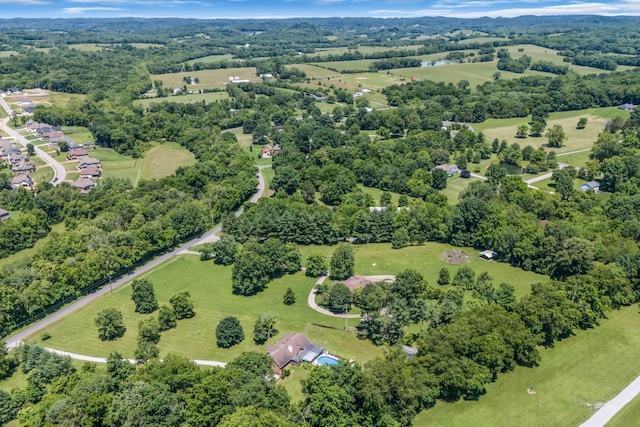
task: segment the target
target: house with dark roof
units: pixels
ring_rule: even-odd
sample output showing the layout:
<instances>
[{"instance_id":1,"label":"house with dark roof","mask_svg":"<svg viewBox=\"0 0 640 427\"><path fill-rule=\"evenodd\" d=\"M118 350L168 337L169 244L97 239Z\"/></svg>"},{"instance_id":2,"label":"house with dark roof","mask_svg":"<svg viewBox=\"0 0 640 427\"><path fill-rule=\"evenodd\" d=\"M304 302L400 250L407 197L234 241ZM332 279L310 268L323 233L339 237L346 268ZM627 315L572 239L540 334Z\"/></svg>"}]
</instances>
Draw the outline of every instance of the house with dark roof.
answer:
<instances>
[{"instance_id":1,"label":"house with dark roof","mask_svg":"<svg viewBox=\"0 0 640 427\"><path fill-rule=\"evenodd\" d=\"M0 209L0 222L8 220L10 217L10 216L9 212L1 208Z\"/></svg>"},{"instance_id":2,"label":"house with dark roof","mask_svg":"<svg viewBox=\"0 0 640 427\"><path fill-rule=\"evenodd\" d=\"M637 106L638 105L627 103L621 105L617 108L627 111L634 111Z\"/></svg>"},{"instance_id":3,"label":"house with dark roof","mask_svg":"<svg viewBox=\"0 0 640 427\"><path fill-rule=\"evenodd\" d=\"M36 168L34 163L30 161L26 161L22 160L19 164L12 167L12 172L16 175L25 175L35 171Z\"/></svg>"},{"instance_id":4,"label":"house with dark roof","mask_svg":"<svg viewBox=\"0 0 640 427\"><path fill-rule=\"evenodd\" d=\"M9 160L11 156L12 157L20 153L20 149L14 146L11 142L7 141L0 141L0 158L7 160Z\"/></svg>"},{"instance_id":5,"label":"house with dark roof","mask_svg":"<svg viewBox=\"0 0 640 427\"><path fill-rule=\"evenodd\" d=\"M294 334L289 333L285 333L279 342L268 347L267 353L274 360L274 364L278 371L286 367L291 363L298 364L305 361L310 363L314 361L318 356L324 353L325 349L310 342L303 333L298 333Z\"/></svg>"},{"instance_id":6,"label":"house with dark roof","mask_svg":"<svg viewBox=\"0 0 640 427\"><path fill-rule=\"evenodd\" d=\"M77 148L69 151L66 156L68 160L77 160L81 157L89 156L86 150L82 148Z\"/></svg>"},{"instance_id":7,"label":"house with dark roof","mask_svg":"<svg viewBox=\"0 0 640 427\"><path fill-rule=\"evenodd\" d=\"M80 170L80 177L83 178L88 179L92 179L101 177L101 169L95 166L90 166Z\"/></svg>"},{"instance_id":8,"label":"house with dark roof","mask_svg":"<svg viewBox=\"0 0 640 427\"><path fill-rule=\"evenodd\" d=\"M72 187L77 189L82 193L88 193L90 189L94 187L96 184L93 180L84 178L82 178L76 181L72 181L70 184Z\"/></svg>"},{"instance_id":9,"label":"house with dark roof","mask_svg":"<svg viewBox=\"0 0 640 427\"><path fill-rule=\"evenodd\" d=\"M101 168L101 162L97 159L87 156L79 158L79 163L78 168L80 169L84 169L88 167L93 166L100 168Z\"/></svg>"},{"instance_id":10,"label":"house with dark roof","mask_svg":"<svg viewBox=\"0 0 640 427\"><path fill-rule=\"evenodd\" d=\"M29 175L23 174L19 174L21 175L16 175L12 180L11 184L13 189L16 189L20 187L30 187L33 185L33 181Z\"/></svg>"}]
</instances>

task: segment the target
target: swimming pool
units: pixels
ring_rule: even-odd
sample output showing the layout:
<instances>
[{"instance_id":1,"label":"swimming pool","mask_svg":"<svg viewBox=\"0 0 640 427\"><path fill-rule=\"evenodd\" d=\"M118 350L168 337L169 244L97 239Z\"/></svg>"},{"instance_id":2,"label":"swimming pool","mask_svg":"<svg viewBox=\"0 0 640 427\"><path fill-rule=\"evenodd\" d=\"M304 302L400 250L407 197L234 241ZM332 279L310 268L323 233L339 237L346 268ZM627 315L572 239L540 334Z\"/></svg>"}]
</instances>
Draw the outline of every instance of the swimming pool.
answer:
<instances>
[{"instance_id":1,"label":"swimming pool","mask_svg":"<svg viewBox=\"0 0 640 427\"><path fill-rule=\"evenodd\" d=\"M324 355L319 357L318 356L317 363L320 365L335 365L339 363L339 360L334 357L328 355Z\"/></svg>"}]
</instances>

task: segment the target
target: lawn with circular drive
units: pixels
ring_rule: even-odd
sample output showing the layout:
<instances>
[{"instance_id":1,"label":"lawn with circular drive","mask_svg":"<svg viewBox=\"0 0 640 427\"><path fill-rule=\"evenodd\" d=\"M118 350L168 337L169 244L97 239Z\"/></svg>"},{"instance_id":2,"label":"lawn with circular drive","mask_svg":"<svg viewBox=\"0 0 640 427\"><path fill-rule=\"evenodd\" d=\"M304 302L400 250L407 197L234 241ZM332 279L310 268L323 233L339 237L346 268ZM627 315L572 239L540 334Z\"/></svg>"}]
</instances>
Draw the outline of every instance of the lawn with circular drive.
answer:
<instances>
[{"instance_id":1,"label":"lawn with circular drive","mask_svg":"<svg viewBox=\"0 0 640 427\"><path fill-rule=\"evenodd\" d=\"M184 255L176 257L144 276L153 282L159 304L168 304L169 298L177 291L188 290L195 304L196 317L179 321L175 329L164 332L158 345L162 356L171 353L195 359L230 361L242 351L264 351L285 332L304 332L312 342L325 347L335 354L362 362L372 359L382 354L383 349L356 337L353 329L358 323L357 319L349 319L350 333L338 329L345 326L344 319L321 315L307 306L307 297L316 280L305 276L303 272L285 276L271 282L266 290L254 296L233 295L231 291L231 267L215 265L212 261L200 261L198 255ZM110 352L117 351L126 357L132 357L136 344L138 322L149 316L135 313L129 285L125 285L30 338L35 343L45 331L52 335L43 345L53 348L86 355L106 357ZM448 244L428 243L424 245L394 250L387 244L355 245L356 274L396 274L408 268L416 268L434 287L440 268L447 265L439 259L442 252L454 248ZM529 284L546 280L544 276L520 270L503 263L483 261L477 257L477 251L466 249L472 257L470 265L477 273L488 271L495 283L508 282L514 285L519 296L528 292ZM122 338L109 342L100 342L94 320L96 313L108 307L115 307L123 312L127 331ZM219 321L227 316L237 316L244 330L245 341L229 349L216 348L215 330ZM261 347L253 343L253 325L260 315L269 312L275 313L280 334ZM337 246L300 247L304 260L312 252L322 252L329 258ZM287 287L292 287L297 297L296 303L290 306L283 305L282 299ZM452 277L459 266L450 266Z\"/></svg>"}]
</instances>

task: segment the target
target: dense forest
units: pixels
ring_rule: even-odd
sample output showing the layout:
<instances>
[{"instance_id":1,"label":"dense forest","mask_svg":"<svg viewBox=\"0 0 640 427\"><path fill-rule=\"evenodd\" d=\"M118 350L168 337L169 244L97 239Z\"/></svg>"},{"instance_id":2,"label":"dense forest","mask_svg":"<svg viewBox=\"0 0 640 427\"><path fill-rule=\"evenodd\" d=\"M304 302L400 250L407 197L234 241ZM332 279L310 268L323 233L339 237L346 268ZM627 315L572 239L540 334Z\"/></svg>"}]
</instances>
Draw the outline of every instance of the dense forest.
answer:
<instances>
[{"instance_id":1,"label":"dense forest","mask_svg":"<svg viewBox=\"0 0 640 427\"><path fill-rule=\"evenodd\" d=\"M548 113L640 103L639 69L580 75L561 65L508 56L501 48L525 42L560 50L566 63L613 71L620 65L637 65L637 18L564 17L469 20L429 18L383 20L363 19L252 21L141 20L132 32L129 20L0 20L0 46L18 54L0 57L0 89L36 87L88 96L65 105L37 106L33 118L52 125L86 126L97 144L137 158L153 143L173 140L194 154L198 162L164 178L132 183L108 178L86 195L66 185L39 184L34 190L9 190L9 174L0 169L0 207L23 212L19 219L0 224L0 254L4 257L50 237L32 256L0 271L0 336L7 335L40 316L223 221L225 235L212 249L216 262L233 266L233 291L250 299L273 279L303 267L296 245L383 242L396 249L432 241L495 251L497 260L549 277L518 300L511 285L462 267L453 277L443 270L437 285L453 285L445 291L410 268L398 273L395 283L370 283L356 296L345 296L340 284L318 290L332 308L355 305L363 312L358 337L388 347L384 357L370 362L311 368L302 386L303 400L293 404L285 389L275 381L267 355L246 352L223 368L203 369L188 360L169 355L134 366L113 353L104 368L88 364L77 370L69 361L30 344L10 353L0 348L0 380L18 369L27 375L27 387L0 393L0 423L17 418L21 425L196 425L409 426L416 414L441 400L479 399L488 383L519 365L533 367L540 363L539 346L551 347L580 329L595 328L609 310L639 302L640 290L640 111L636 109L627 120L612 120L597 138L584 168L559 169L554 148L562 145L562 135L553 142L555 129L547 126ZM371 71L417 66L416 55L443 52L462 60L466 49L478 50L477 58L498 56L498 70L520 72L530 68L549 74L507 79L497 77L472 89L466 81L456 85L416 80L386 87L381 92L390 108L370 110L367 99L356 99L342 87L327 88L332 106L323 112L308 95L318 89L306 85L303 71L283 67L291 63L372 59ZM229 66L256 67L259 73L274 73L275 81L226 85L226 100L180 104L162 96L145 108L132 102L159 85L150 74ZM259 146L268 143L282 148L273 159L272 197L245 204L257 185L254 151L245 152L229 129L239 127ZM530 118L523 135L548 135L549 143L538 148L489 139L466 124L511 117ZM444 195L449 175L438 166L453 164L465 171L491 159L485 180L471 183L452 205ZM530 189L519 176L507 175L507 166L523 167L530 173L553 171L555 194ZM573 188L576 179L598 180L605 197ZM498 37L501 41L477 43L460 28ZM186 65L185 61L227 53L232 59ZM109 44L101 50L84 51L71 47L75 43ZM405 343L417 346L419 353L409 360L398 347ZM348 47L347 53L307 55L330 47ZM380 207L361 187L381 189ZM359 45L390 48L376 53L359 53ZM318 276L327 268L316 268L308 260L307 275ZM446 37L423 38L415 49L416 37L448 33ZM246 208L242 216L231 215L242 204ZM64 232L50 232L54 225L64 225ZM399 194L398 203L391 203L391 192ZM132 43L155 44L140 49Z\"/></svg>"}]
</instances>

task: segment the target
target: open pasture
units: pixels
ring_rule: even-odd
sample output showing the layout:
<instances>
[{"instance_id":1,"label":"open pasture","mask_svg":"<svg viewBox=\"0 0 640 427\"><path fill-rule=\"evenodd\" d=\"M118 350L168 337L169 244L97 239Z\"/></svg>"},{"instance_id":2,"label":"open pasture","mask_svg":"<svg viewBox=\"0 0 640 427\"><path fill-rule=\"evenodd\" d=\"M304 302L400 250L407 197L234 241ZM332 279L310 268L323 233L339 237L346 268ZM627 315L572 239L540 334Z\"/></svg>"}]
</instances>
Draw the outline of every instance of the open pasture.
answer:
<instances>
[{"instance_id":1,"label":"open pasture","mask_svg":"<svg viewBox=\"0 0 640 427\"><path fill-rule=\"evenodd\" d=\"M213 70L204 70L185 72L152 75L151 80L161 80L165 88L182 88L185 83L183 79L185 77L199 78L199 84L187 84L187 90L196 91L200 89L209 89L214 88L223 89L229 82L229 77L237 76L242 80L249 80L253 82L259 82L260 78L256 74L256 67L248 67L244 68L232 68Z\"/></svg>"},{"instance_id":2,"label":"open pasture","mask_svg":"<svg viewBox=\"0 0 640 427\"><path fill-rule=\"evenodd\" d=\"M146 98L133 101L134 105L140 105L147 109L153 103L171 102L180 103L185 103L202 102L209 103L224 99L228 99L228 95L226 91L221 92L195 93L158 98L156 97L150 98Z\"/></svg>"},{"instance_id":3,"label":"open pasture","mask_svg":"<svg viewBox=\"0 0 640 427\"><path fill-rule=\"evenodd\" d=\"M453 403L440 402L433 408L423 412L413 421L415 426L470 426L485 427L538 426L576 426L585 421L600 405L613 397L640 373L640 362L636 356L640 350L640 335L636 333L640 325L637 305L608 313L610 318L602 320L601 325L592 330L578 331L576 335L556 344L555 348L541 349L541 365L533 369L518 367L514 371L500 376L496 382L487 385L487 394L476 401L461 401ZM640 399L636 399L629 408L622 412L612 425L628 426L637 423L638 405ZM537 393L532 395L526 392L531 386Z\"/></svg>"},{"instance_id":4,"label":"open pasture","mask_svg":"<svg viewBox=\"0 0 640 427\"><path fill-rule=\"evenodd\" d=\"M547 119L547 129L555 125L561 125L568 138L563 147L554 149L558 154L591 148L596 140L599 133L603 131L607 121L616 116L627 118L629 113L614 107L607 107L573 111L551 113ZM510 144L517 143L523 148L528 145L537 148L547 144L547 140L544 136L538 137L515 138L517 127L530 122L531 116L521 118L499 119L489 119L482 123L472 125L474 129L484 133L489 142L498 137L498 141L505 140ZM588 121L585 129L576 129L576 124L581 117L586 117Z\"/></svg>"}]
</instances>

